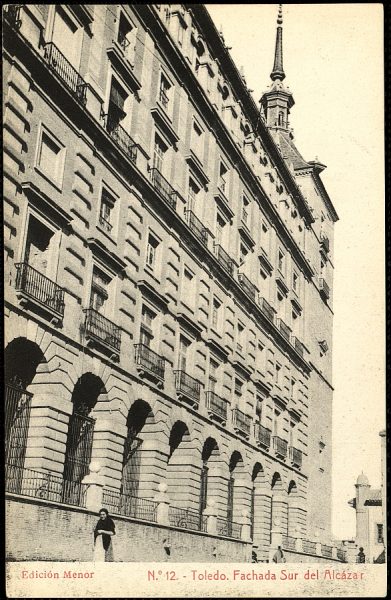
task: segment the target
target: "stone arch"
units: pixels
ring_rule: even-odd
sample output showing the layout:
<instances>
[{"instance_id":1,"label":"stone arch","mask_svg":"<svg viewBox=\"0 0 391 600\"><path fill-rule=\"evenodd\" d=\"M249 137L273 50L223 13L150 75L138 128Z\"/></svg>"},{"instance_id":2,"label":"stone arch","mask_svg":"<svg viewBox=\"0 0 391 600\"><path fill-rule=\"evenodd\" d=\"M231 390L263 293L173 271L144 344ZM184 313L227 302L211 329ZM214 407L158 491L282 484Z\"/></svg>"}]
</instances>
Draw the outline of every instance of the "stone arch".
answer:
<instances>
[{"instance_id":1,"label":"stone arch","mask_svg":"<svg viewBox=\"0 0 391 600\"><path fill-rule=\"evenodd\" d=\"M256 512L256 491L259 491L263 484L265 480L265 475L263 467L260 462L256 462L253 467L251 475L251 484L250 507L250 533L251 539L254 539L254 533L259 520L259 515L257 510Z\"/></svg>"},{"instance_id":2,"label":"stone arch","mask_svg":"<svg viewBox=\"0 0 391 600\"><path fill-rule=\"evenodd\" d=\"M6 345L4 357L5 361L4 377L5 381L5 459L7 467L6 473L7 479L7 490L20 493L23 479L23 473L28 445L33 394L30 387L35 379L38 372L47 372L47 361L40 347L35 343L23 337L16 337Z\"/></svg>"},{"instance_id":3,"label":"stone arch","mask_svg":"<svg viewBox=\"0 0 391 600\"><path fill-rule=\"evenodd\" d=\"M107 402L107 391L101 378L90 372L86 372L77 380L72 393L72 413L69 419L64 462L64 472L63 501L72 504L79 504L81 492L81 482L88 473L92 454L93 438L95 422L94 410L98 402Z\"/></svg>"},{"instance_id":4,"label":"stone arch","mask_svg":"<svg viewBox=\"0 0 391 600\"><path fill-rule=\"evenodd\" d=\"M168 453L166 471L167 490L172 505L185 508L194 507L196 499L196 490L198 482L195 471L196 461L194 454L194 444L187 423L182 420L176 420L172 426L169 434L168 445Z\"/></svg>"},{"instance_id":5,"label":"stone arch","mask_svg":"<svg viewBox=\"0 0 391 600\"><path fill-rule=\"evenodd\" d=\"M210 436L204 442L201 453L201 460L202 462L200 474L200 488L199 507L200 513L203 513L208 503L208 496L215 500L214 496L218 496L219 487L218 485L218 469L221 458L219 447L215 438Z\"/></svg>"},{"instance_id":6,"label":"stone arch","mask_svg":"<svg viewBox=\"0 0 391 600\"><path fill-rule=\"evenodd\" d=\"M271 532L284 534L286 535L288 530L288 516L287 499L286 488L283 483L280 473L276 471L272 476L271 487L272 497L271 520Z\"/></svg>"},{"instance_id":7,"label":"stone arch","mask_svg":"<svg viewBox=\"0 0 391 600\"><path fill-rule=\"evenodd\" d=\"M120 495L126 509L131 509L134 504L131 499L141 496L147 497L151 495L156 488L156 482L151 482L151 469L153 472L153 464L148 458L151 451L150 444L148 447L148 437L154 434L156 422L154 414L150 404L144 400L138 399L131 404L126 419L126 436L123 445L121 461ZM131 517L131 512L125 510L125 514L129 514Z\"/></svg>"},{"instance_id":8,"label":"stone arch","mask_svg":"<svg viewBox=\"0 0 391 600\"><path fill-rule=\"evenodd\" d=\"M228 526L232 528L232 522L237 522L239 519L244 508L248 508L248 502L243 502L243 497L244 491L243 485L246 480L246 471L242 453L235 449L231 454L228 465L229 474L227 483L226 510L226 517L228 524ZM248 488L247 490L247 501L248 499Z\"/></svg>"},{"instance_id":9,"label":"stone arch","mask_svg":"<svg viewBox=\"0 0 391 600\"><path fill-rule=\"evenodd\" d=\"M279 472L274 472L271 481L271 488L273 492L282 491L283 491L283 484L281 476Z\"/></svg>"},{"instance_id":10,"label":"stone arch","mask_svg":"<svg viewBox=\"0 0 391 600\"><path fill-rule=\"evenodd\" d=\"M298 491L296 483L294 480L291 480L288 485L288 496L296 496L298 493Z\"/></svg>"}]
</instances>

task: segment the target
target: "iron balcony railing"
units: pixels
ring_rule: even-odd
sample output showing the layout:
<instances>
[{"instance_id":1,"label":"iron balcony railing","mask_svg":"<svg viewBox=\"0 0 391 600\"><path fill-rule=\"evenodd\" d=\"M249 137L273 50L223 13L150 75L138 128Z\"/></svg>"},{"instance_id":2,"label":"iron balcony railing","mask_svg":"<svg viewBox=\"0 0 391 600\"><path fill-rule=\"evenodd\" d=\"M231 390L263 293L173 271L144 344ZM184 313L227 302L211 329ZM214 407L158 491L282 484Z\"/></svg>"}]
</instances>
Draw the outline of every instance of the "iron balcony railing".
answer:
<instances>
[{"instance_id":1,"label":"iron balcony railing","mask_svg":"<svg viewBox=\"0 0 391 600\"><path fill-rule=\"evenodd\" d=\"M85 315L85 334L89 337L109 347L118 352L120 351L121 339L121 332L120 327L105 317L93 308L84 309Z\"/></svg>"},{"instance_id":2,"label":"iron balcony railing","mask_svg":"<svg viewBox=\"0 0 391 600\"><path fill-rule=\"evenodd\" d=\"M203 515L195 510L170 506L169 509L169 525L176 527L181 527L185 529L206 532L207 530L207 517Z\"/></svg>"},{"instance_id":3,"label":"iron balcony railing","mask_svg":"<svg viewBox=\"0 0 391 600\"><path fill-rule=\"evenodd\" d=\"M221 420L226 421L227 417L227 413L228 401L222 398L212 391L206 391L206 406L208 410Z\"/></svg>"},{"instance_id":4,"label":"iron balcony railing","mask_svg":"<svg viewBox=\"0 0 391 600\"><path fill-rule=\"evenodd\" d=\"M292 335L291 342L295 349L302 358L304 355L304 346L302 342L295 336L293 336Z\"/></svg>"},{"instance_id":5,"label":"iron balcony railing","mask_svg":"<svg viewBox=\"0 0 391 600\"><path fill-rule=\"evenodd\" d=\"M110 136L121 150L127 155L131 162L135 163L137 158L137 144L133 139L118 122L116 118L110 114L104 115L104 125L106 129Z\"/></svg>"},{"instance_id":6,"label":"iron balcony railing","mask_svg":"<svg viewBox=\"0 0 391 600\"><path fill-rule=\"evenodd\" d=\"M130 42L127 38L125 32L119 30L118 35L118 43L124 52L126 52L127 49L130 43Z\"/></svg>"},{"instance_id":7,"label":"iron balcony railing","mask_svg":"<svg viewBox=\"0 0 391 600\"><path fill-rule=\"evenodd\" d=\"M270 322L274 323L274 310L267 300L263 297L259 297L259 302L262 313L263 312Z\"/></svg>"},{"instance_id":8,"label":"iron balcony railing","mask_svg":"<svg viewBox=\"0 0 391 600\"><path fill-rule=\"evenodd\" d=\"M271 431L267 428L261 424L257 424L255 434L256 432L256 438L259 444L267 448L271 447L270 446L271 440Z\"/></svg>"},{"instance_id":9,"label":"iron balcony railing","mask_svg":"<svg viewBox=\"0 0 391 600\"><path fill-rule=\"evenodd\" d=\"M328 253L330 249L330 242L328 236L324 234L321 234L320 238L321 240L321 244L324 249L326 253Z\"/></svg>"},{"instance_id":10,"label":"iron balcony railing","mask_svg":"<svg viewBox=\"0 0 391 600\"><path fill-rule=\"evenodd\" d=\"M321 547L321 552L322 556L329 558L333 557L332 556L332 546L322 544Z\"/></svg>"},{"instance_id":11,"label":"iron balcony railing","mask_svg":"<svg viewBox=\"0 0 391 600\"><path fill-rule=\"evenodd\" d=\"M86 96L87 84L75 68L70 63L55 45L51 42L44 45L44 58L50 70L54 71L59 76L77 100L83 104L86 104Z\"/></svg>"},{"instance_id":12,"label":"iron balcony railing","mask_svg":"<svg viewBox=\"0 0 391 600\"><path fill-rule=\"evenodd\" d=\"M227 273L228 272L232 277L234 268L234 263L230 256L228 254L222 247L222 246L218 244L214 244L215 255L216 255L218 261Z\"/></svg>"},{"instance_id":13,"label":"iron balcony railing","mask_svg":"<svg viewBox=\"0 0 391 600\"><path fill-rule=\"evenodd\" d=\"M291 461L294 466L301 467L302 465L302 451L290 445L289 450L289 456Z\"/></svg>"},{"instance_id":14,"label":"iron balcony railing","mask_svg":"<svg viewBox=\"0 0 391 600\"><path fill-rule=\"evenodd\" d=\"M175 383L176 391L189 397L199 402L200 398L201 388L201 382L187 374L185 371L181 370L174 371L175 379Z\"/></svg>"},{"instance_id":15,"label":"iron balcony railing","mask_svg":"<svg viewBox=\"0 0 391 600\"><path fill-rule=\"evenodd\" d=\"M311 541L307 540L303 540L302 545L304 553L311 554L316 554L316 542Z\"/></svg>"},{"instance_id":16,"label":"iron balcony railing","mask_svg":"<svg viewBox=\"0 0 391 600\"><path fill-rule=\"evenodd\" d=\"M104 230L105 231L108 233L110 233L113 227L111 223L101 215L99 217L99 223Z\"/></svg>"},{"instance_id":17,"label":"iron balcony railing","mask_svg":"<svg viewBox=\"0 0 391 600\"><path fill-rule=\"evenodd\" d=\"M289 342L290 342L291 329L290 328L281 318L278 318L277 321L278 327L281 333L285 339Z\"/></svg>"},{"instance_id":18,"label":"iron balcony railing","mask_svg":"<svg viewBox=\"0 0 391 600\"><path fill-rule=\"evenodd\" d=\"M167 109L169 101L169 97L168 96L163 88L160 88L159 93L159 100L160 102L164 108L165 109Z\"/></svg>"},{"instance_id":19,"label":"iron balcony railing","mask_svg":"<svg viewBox=\"0 0 391 600\"><path fill-rule=\"evenodd\" d=\"M328 299L330 296L330 289L325 279L323 278L319 278L319 287L321 292L324 296L324 297Z\"/></svg>"},{"instance_id":20,"label":"iron balcony railing","mask_svg":"<svg viewBox=\"0 0 391 600\"><path fill-rule=\"evenodd\" d=\"M8 4L4 9L4 17L10 26L15 29L19 29L22 23L20 17L20 11L23 5L17 4Z\"/></svg>"},{"instance_id":21,"label":"iron balcony railing","mask_svg":"<svg viewBox=\"0 0 391 600\"><path fill-rule=\"evenodd\" d=\"M282 537L282 547L287 550L295 550L296 546L296 538L290 536L284 535Z\"/></svg>"},{"instance_id":22,"label":"iron balcony railing","mask_svg":"<svg viewBox=\"0 0 391 600\"><path fill-rule=\"evenodd\" d=\"M85 507L87 485L77 481L64 480L61 476L48 472L44 472L16 466L11 464L5 464L5 491L11 493L59 503L63 503ZM69 498L69 501L64 502L64 498Z\"/></svg>"},{"instance_id":23,"label":"iron balcony railing","mask_svg":"<svg viewBox=\"0 0 391 600\"><path fill-rule=\"evenodd\" d=\"M176 206L177 197L177 193L175 190L156 167L150 168L150 175L151 181L153 185L158 192L169 205L175 210Z\"/></svg>"},{"instance_id":24,"label":"iron balcony railing","mask_svg":"<svg viewBox=\"0 0 391 600\"><path fill-rule=\"evenodd\" d=\"M243 434L247 437L251 436L250 435L251 427L251 420L250 416L246 414L236 407L232 412L233 427Z\"/></svg>"},{"instance_id":25,"label":"iron balcony railing","mask_svg":"<svg viewBox=\"0 0 391 600\"><path fill-rule=\"evenodd\" d=\"M156 523L157 521L157 509L158 503L150 499L141 498L120 493L120 491L111 490L104 488L103 493L102 504L108 509L110 513L125 516Z\"/></svg>"},{"instance_id":26,"label":"iron balcony railing","mask_svg":"<svg viewBox=\"0 0 391 600\"><path fill-rule=\"evenodd\" d=\"M152 350L147 346L143 344L135 344L135 361L137 365L148 371L153 375L162 381L164 379L165 367L165 361L162 357Z\"/></svg>"},{"instance_id":27,"label":"iron balcony railing","mask_svg":"<svg viewBox=\"0 0 391 600\"><path fill-rule=\"evenodd\" d=\"M273 436L273 447L276 454L285 459L287 455L288 445L287 441L278 436Z\"/></svg>"},{"instance_id":28,"label":"iron balcony railing","mask_svg":"<svg viewBox=\"0 0 391 600\"><path fill-rule=\"evenodd\" d=\"M27 263L18 263L15 265L17 270L15 287L17 292L22 292L29 297L43 305L63 318L64 312L64 289L48 278L36 270Z\"/></svg>"},{"instance_id":29,"label":"iron balcony railing","mask_svg":"<svg viewBox=\"0 0 391 600\"><path fill-rule=\"evenodd\" d=\"M201 242L207 247L208 235L206 229L200 220L196 216L193 211L186 209L185 214L186 221L192 231Z\"/></svg>"},{"instance_id":30,"label":"iron balcony railing","mask_svg":"<svg viewBox=\"0 0 391 600\"><path fill-rule=\"evenodd\" d=\"M250 281L246 275L242 273L238 273L238 279L241 286L245 292L248 296L255 300L257 292L257 290L254 284Z\"/></svg>"},{"instance_id":31,"label":"iron balcony railing","mask_svg":"<svg viewBox=\"0 0 391 600\"><path fill-rule=\"evenodd\" d=\"M218 516L217 521L217 535L224 537L228 537L238 539L240 539L242 526L239 524L228 519L223 518Z\"/></svg>"}]
</instances>

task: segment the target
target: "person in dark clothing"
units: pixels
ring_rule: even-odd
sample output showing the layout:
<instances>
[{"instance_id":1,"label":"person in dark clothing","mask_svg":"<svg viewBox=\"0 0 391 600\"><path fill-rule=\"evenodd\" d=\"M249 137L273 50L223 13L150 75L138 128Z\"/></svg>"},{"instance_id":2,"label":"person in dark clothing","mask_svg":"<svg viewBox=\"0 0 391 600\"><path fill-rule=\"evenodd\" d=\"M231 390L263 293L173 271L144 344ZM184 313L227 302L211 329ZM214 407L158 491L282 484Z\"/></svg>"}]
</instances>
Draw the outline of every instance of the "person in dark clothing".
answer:
<instances>
[{"instance_id":1,"label":"person in dark clothing","mask_svg":"<svg viewBox=\"0 0 391 600\"><path fill-rule=\"evenodd\" d=\"M276 563L285 563L286 561L284 554L282 550L281 546L278 546L277 550L274 555L273 558L273 562Z\"/></svg>"},{"instance_id":2,"label":"person in dark clothing","mask_svg":"<svg viewBox=\"0 0 391 600\"><path fill-rule=\"evenodd\" d=\"M363 550L363 547L360 547L359 550L359 552L357 556L358 560L357 562L360 563L365 563L365 554Z\"/></svg>"},{"instance_id":3,"label":"person in dark clothing","mask_svg":"<svg viewBox=\"0 0 391 600\"><path fill-rule=\"evenodd\" d=\"M99 512L100 517L94 529L94 562L113 561L113 549L112 538L115 534L115 525L113 521L109 516L107 509L102 508Z\"/></svg>"}]
</instances>

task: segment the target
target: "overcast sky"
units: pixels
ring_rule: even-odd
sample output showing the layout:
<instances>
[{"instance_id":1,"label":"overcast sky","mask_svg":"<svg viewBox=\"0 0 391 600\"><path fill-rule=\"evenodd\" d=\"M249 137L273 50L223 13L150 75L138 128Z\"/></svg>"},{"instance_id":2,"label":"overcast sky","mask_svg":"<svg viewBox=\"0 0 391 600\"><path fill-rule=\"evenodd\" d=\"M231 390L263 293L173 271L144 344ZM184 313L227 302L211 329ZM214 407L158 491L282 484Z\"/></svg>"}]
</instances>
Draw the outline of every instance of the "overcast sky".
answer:
<instances>
[{"instance_id":1,"label":"overcast sky","mask_svg":"<svg viewBox=\"0 0 391 600\"><path fill-rule=\"evenodd\" d=\"M346 502L354 496L356 477L363 469L374 488L380 485L380 442L379 431L385 427L384 372L384 224L383 87L382 4L283 4L283 42L285 82L293 93L295 104L291 111L290 121L295 133L295 143L307 161L316 157L328 167L321 176L340 218L335 227L334 268L334 313L333 383L335 388L333 410L333 530L337 537L347 538L355 536L355 514ZM221 25L226 43L237 66L243 66L247 84L257 102L270 83L269 76L273 66L276 20L278 5L268 4L206 4L217 27Z\"/></svg>"}]
</instances>

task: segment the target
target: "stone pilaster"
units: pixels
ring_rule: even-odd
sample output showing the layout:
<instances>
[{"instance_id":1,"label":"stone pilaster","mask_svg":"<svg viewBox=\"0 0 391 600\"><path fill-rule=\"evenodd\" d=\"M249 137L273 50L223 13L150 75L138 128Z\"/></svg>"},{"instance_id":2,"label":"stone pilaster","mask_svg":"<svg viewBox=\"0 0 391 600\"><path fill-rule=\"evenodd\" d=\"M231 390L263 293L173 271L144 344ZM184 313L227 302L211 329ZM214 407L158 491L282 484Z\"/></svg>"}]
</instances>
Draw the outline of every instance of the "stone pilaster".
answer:
<instances>
[{"instance_id":1,"label":"stone pilaster","mask_svg":"<svg viewBox=\"0 0 391 600\"><path fill-rule=\"evenodd\" d=\"M256 487L255 491L254 514L254 525L253 542L258 548L257 554L259 560L266 560L268 556L268 552L270 544L271 528L271 489L266 487Z\"/></svg>"}]
</instances>

